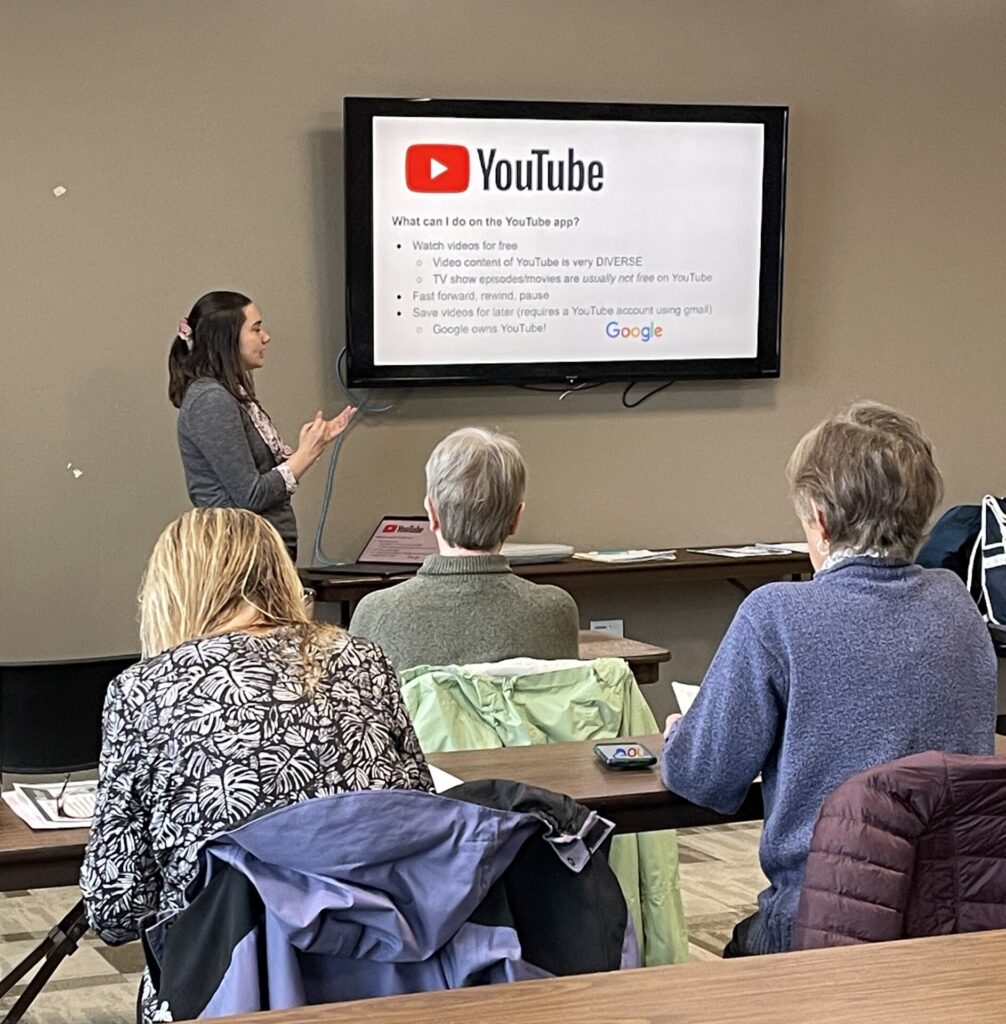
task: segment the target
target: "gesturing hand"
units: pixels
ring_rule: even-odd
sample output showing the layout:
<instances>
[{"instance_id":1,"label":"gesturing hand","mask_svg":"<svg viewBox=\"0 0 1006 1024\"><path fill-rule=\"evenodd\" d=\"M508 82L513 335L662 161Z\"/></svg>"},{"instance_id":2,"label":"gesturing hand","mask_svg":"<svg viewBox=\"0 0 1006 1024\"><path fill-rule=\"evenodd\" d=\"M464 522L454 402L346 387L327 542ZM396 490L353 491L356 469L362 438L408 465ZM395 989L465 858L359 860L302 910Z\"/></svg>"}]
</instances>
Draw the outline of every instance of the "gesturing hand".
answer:
<instances>
[{"instance_id":1,"label":"gesturing hand","mask_svg":"<svg viewBox=\"0 0 1006 1024\"><path fill-rule=\"evenodd\" d=\"M324 420L323 413L319 410L315 415L313 419L302 426L300 431L298 451L301 451L313 459L318 457L324 450L330 440L328 436L328 422Z\"/></svg>"},{"instance_id":2,"label":"gesturing hand","mask_svg":"<svg viewBox=\"0 0 1006 1024\"><path fill-rule=\"evenodd\" d=\"M332 419L325 423L327 440L329 443L337 437L345 430L357 410L356 406L347 405L341 412Z\"/></svg>"},{"instance_id":3,"label":"gesturing hand","mask_svg":"<svg viewBox=\"0 0 1006 1024\"><path fill-rule=\"evenodd\" d=\"M673 727L682 716L680 713L674 713L667 716L663 733L663 736L665 740L669 737Z\"/></svg>"},{"instance_id":4,"label":"gesturing hand","mask_svg":"<svg viewBox=\"0 0 1006 1024\"><path fill-rule=\"evenodd\" d=\"M300 480L305 471L317 460L332 441L344 432L356 410L354 406L348 406L331 420L326 420L320 410L315 415L313 419L303 425L300 431L298 448L289 459L288 463L296 479Z\"/></svg>"}]
</instances>

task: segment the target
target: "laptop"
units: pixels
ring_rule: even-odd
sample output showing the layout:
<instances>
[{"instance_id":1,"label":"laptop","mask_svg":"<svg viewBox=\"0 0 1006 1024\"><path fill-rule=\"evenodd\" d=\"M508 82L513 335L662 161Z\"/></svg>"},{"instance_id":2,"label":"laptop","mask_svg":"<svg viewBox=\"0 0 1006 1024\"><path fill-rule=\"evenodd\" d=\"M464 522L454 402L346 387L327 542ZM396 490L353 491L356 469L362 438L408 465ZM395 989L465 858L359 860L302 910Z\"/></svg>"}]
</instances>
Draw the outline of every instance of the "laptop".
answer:
<instances>
[{"instance_id":1,"label":"laptop","mask_svg":"<svg viewBox=\"0 0 1006 1024\"><path fill-rule=\"evenodd\" d=\"M389 576L408 574L418 568L428 555L437 553L438 547L436 538L425 515L410 516L384 516L380 521L355 562L332 566L331 570L337 574Z\"/></svg>"}]
</instances>

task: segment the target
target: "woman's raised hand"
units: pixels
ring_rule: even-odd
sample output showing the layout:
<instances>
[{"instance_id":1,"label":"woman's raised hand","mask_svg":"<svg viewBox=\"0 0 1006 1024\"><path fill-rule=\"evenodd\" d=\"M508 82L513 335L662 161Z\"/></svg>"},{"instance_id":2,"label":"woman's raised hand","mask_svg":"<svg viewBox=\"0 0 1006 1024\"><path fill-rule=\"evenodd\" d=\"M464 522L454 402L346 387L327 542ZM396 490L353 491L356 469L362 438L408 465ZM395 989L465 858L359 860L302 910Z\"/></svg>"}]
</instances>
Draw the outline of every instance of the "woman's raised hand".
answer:
<instances>
[{"instance_id":1,"label":"woman's raised hand","mask_svg":"<svg viewBox=\"0 0 1006 1024\"><path fill-rule=\"evenodd\" d=\"M298 448L289 459L288 464L298 481L305 471L320 457L331 442L345 430L356 410L354 406L348 406L331 420L326 420L321 410L317 412L312 420L304 424L300 431Z\"/></svg>"},{"instance_id":2,"label":"woman's raised hand","mask_svg":"<svg viewBox=\"0 0 1006 1024\"><path fill-rule=\"evenodd\" d=\"M356 407L352 405L347 405L341 412L332 419L326 422L327 434L327 441L330 442L344 432L356 411Z\"/></svg>"},{"instance_id":3,"label":"woman's raised hand","mask_svg":"<svg viewBox=\"0 0 1006 1024\"><path fill-rule=\"evenodd\" d=\"M324 418L320 409L311 421L304 424L300 429L298 451L311 458L311 462L321 455L330 440L328 436L328 423Z\"/></svg>"}]
</instances>

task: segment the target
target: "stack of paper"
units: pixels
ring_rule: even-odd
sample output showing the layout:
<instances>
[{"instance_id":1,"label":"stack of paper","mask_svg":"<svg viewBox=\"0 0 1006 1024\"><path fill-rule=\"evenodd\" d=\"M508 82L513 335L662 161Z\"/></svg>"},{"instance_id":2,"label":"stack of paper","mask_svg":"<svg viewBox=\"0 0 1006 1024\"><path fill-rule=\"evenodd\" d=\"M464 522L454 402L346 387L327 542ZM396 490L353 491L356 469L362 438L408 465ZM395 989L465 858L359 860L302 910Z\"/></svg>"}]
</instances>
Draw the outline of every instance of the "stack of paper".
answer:
<instances>
[{"instance_id":1,"label":"stack of paper","mask_svg":"<svg viewBox=\"0 0 1006 1024\"><path fill-rule=\"evenodd\" d=\"M618 563L674 560L676 556L676 549L659 550L639 549L631 549L627 550L605 550L573 553L575 558L607 563Z\"/></svg>"},{"instance_id":2,"label":"stack of paper","mask_svg":"<svg viewBox=\"0 0 1006 1024\"><path fill-rule=\"evenodd\" d=\"M688 552L734 558L757 557L775 554L808 553L808 545L804 543L792 542L794 543L757 543L749 545L729 547L698 549L688 549Z\"/></svg>"},{"instance_id":3,"label":"stack of paper","mask_svg":"<svg viewBox=\"0 0 1006 1024\"><path fill-rule=\"evenodd\" d=\"M3 793L3 799L13 811L33 829L89 828L94 812L97 788L97 781L73 781L67 785L61 802L64 814L60 814L57 805L59 795L63 787L62 783L30 785L15 783L13 789Z\"/></svg>"}]
</instances>

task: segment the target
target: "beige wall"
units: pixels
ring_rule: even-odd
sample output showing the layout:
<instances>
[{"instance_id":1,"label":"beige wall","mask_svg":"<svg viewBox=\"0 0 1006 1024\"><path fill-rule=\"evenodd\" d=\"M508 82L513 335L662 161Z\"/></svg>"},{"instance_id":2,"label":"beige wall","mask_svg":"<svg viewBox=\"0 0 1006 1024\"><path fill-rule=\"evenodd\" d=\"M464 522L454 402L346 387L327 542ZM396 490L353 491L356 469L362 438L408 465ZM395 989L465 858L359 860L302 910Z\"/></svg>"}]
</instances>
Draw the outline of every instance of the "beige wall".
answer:
<instances>
[{"instance_id":1,"label":"beige wall","mask_svg":"<svg viewBox=\"0 0 1006 1024\"><path fill-rule=\"evenodd\" d=\"M444 432L468 421L495 424L520 437L532 469L524 540L563 540L577 545L688 544L797 536L781 471L793 442L826 411L854 396L871 396L917 412L936 439L952 503L1004 488L1001 456L1006 134L1006 3L987 0L601 2L597 0L187 2L4 0L0 9L0 304L2 321L0 658L83 656L136 648L133 596L146 553L161 526L187 506L165 387L165 357L176 320L205 289L233 286L253 295L275 339L258 390L287 435L317 407L338 405L332 362L343 337L340 102L345 94L789 104L791 116L782 379L778 382L678 385L630 413L607 388L565 399L506 389L416 392L392 415L357 424L346 444L325 541L330 555L352 557L381 512L419 510L424 455ZM737 601L725 587L582 595L584 616L623 616L631 634L674 644L676 674L700 674ZM324 471L318 466L296 499L303 539L314 535Z\"/></svg>"}]
</instances>

